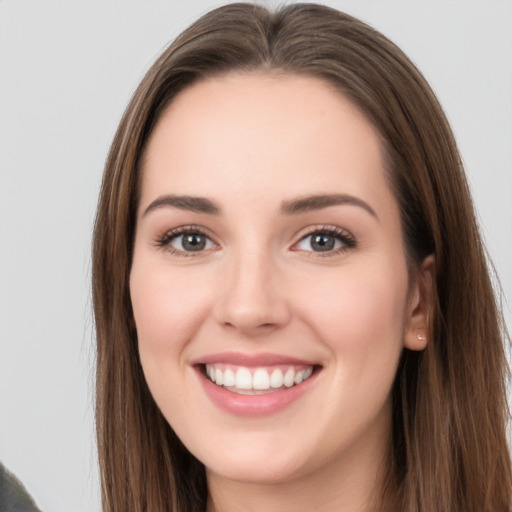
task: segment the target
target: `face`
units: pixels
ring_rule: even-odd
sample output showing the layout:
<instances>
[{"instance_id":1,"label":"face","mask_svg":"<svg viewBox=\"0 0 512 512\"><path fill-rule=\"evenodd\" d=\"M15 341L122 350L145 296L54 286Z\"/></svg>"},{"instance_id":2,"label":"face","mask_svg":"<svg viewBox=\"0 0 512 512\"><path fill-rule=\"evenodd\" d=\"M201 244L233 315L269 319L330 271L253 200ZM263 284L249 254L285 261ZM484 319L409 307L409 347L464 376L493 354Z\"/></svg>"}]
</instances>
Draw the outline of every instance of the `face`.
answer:
<instances>
[{"instance_id":1,"label":"face","mask_svg":"<svg viewBox=\"0 0 512 512\"><path fill-rule=\"evenodd\" d=\"M350 102L320 79L285 75L235 74L200 82L183 91L165 111L150 138L144 160L130 287L142 366L155 402L184 444L206 466L208 475L248 482L275 483L314 474L338 475L344 471L372 472L387 449L391 419L390 393L403 345L422 349L416 337L421 321L421 286L409 279L397 203L387 183L379 137L373 127Z\"/></svg>"}]
</instances>

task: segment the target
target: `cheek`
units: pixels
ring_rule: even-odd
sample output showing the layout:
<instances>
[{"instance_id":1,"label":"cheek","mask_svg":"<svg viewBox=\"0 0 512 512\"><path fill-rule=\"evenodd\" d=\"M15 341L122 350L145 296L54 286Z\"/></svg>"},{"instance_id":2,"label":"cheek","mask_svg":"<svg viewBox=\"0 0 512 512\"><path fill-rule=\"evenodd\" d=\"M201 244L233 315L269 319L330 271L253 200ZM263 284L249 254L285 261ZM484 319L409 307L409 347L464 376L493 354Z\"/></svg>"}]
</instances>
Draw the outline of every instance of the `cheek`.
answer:
<instances>
[{"instance_id":1,"label":"cheek","mask_svg":"<svg viewBox=\"0 0 512 512\"><path fill-rule=\"evenodd\" d=\"M203 279L196 278L189 272L170 272L164 265L150 264L139 265L135 259L130 278L130 292L137 333L140 360L147 383L155 400L170 423L175 421L176 411L186 411L188 406L185 400L189 383L184 377L190 370L187 364L187 350L204 321L205 311L204 303L209 299L208 288ZM172 391L177 389L183 390L179 394Z\"/></svg>"},{"instance_id":2,"label":"cheek","mask_svg":"<svg viewBox=\"0 0 512 512\"><path fill-rule=\"evenodd\" d=\"M362 367L372 366L373 371L380 367L385 367L387 363L394 367L402 349L408 284L408 278L405 266L398 268L388 262L376 261L371 265L361 264L340 268L327 279L316 277L305 284L302 294L304 298L300 307L308 324L314 328L318 336L329 348L341 364L351 365L354 371L360 371Z\"/></svg>"},{"instance_id":3,"label":"cheek","mask_svg":"<svg viewBox=\"0 0 512 512\"><path fill-rule=\"evenodd\" d=\"M135 259L132 268L130 278L130 294L137 333L139 354L142 367L147 383L156 402L169 423L175 421L176 411L185 411L189 406L186 401L188 381L183 376L190 371L187 365L187 350L204 320L205 302L209 299L208 288L203 279L196 278L189 272L170 272L166 266L147 260L143 262ZM180 388L180 393L172 392Z\"/></svg>"},{"instance_id":4,"label":"cheek","mask_svg":"<svg viewBox=\"0 0 512 512\"><path fill-rule=\"evenodd\" d=\"M326 367L326 376L337 399L327 401L319 418L324 418L326 427L332 439L338 439L342 430L351 445L359 433L368 429L385 429L389 425L390 395L403 346L403 335L408 279L405 269L393 274L386 265L376 265L341 269L336 279L328 280L317 279L311 284L316 292L307 294L302 305L303 317L315 331L315 337L326 346L331 358Z\"/></svg>"},{"instance_id":5,"label":"cheek","mask_svg":"<svg viewBox=\"0 0 512 512\"><path fill-rule=\"evenodd\" d=\"M191 339L201 322L203 311L202 305L208 297L208 288L203 279L186 272L175 272L171 274L157 266L142 268L134 262L130 278L130 293L141 353L146 349L153 351L167 351L180 348L187 340Z\"/></svg>"}]
</instances>

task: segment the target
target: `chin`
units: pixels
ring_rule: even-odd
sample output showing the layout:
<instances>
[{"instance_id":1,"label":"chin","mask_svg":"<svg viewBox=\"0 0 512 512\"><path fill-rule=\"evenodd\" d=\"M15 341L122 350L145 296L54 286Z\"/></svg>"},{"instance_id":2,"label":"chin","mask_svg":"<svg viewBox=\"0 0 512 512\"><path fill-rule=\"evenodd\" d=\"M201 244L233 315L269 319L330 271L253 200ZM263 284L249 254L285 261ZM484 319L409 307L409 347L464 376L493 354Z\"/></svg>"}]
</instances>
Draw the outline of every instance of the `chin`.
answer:
<instances>
[{"instance_id":1,"label":"chin","mask_svg":"<svg viewBox=\"0 0 512 512\"><path fill-rule=\"evenodd\" d=\"M326 460L325 455L311 443L305 447L303 440L284 432L246 432L242 435L238 436L232 434L224 437L230 437L230 442L226 446L225 439L215 439L214 435L210 438L211 444L207 447L201 445L194 455L205 465L207 474L238 482L263 485L284 483L304 476L319 469L319 465Z\"/></svg>"},{"instance_id":2,"label":"chin","mask_svg":"<svg viewBox=\"0 0 512 512\"><path fill-rule=\"evenodd\" d=\"M307 464L302 461L294 460L276 460L272 456L258 457L256 455L252 458L244 458L238 455L232 458L227 458L221 461L212 461L212 464L206 466L207 475L214 474L221 478L237 482L256 485L264 485L281 484L295 479L306 474L312 470L307 470Z\"/></svg>"}]
</instances>

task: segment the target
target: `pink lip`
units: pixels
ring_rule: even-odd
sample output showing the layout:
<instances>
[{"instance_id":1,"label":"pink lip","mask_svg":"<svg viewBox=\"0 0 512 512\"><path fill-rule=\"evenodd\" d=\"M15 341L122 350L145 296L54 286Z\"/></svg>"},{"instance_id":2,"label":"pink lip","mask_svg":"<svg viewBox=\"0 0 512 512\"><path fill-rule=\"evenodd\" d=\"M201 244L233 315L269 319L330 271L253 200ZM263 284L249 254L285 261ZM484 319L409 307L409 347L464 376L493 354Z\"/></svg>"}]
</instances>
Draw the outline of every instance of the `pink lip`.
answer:
<instances>
[{"instance_id":1,"label":"pink lip","mask_svg":"<svg viewBox=\"0 0 512 512\"><path fill-rule=\"evenodd\" d=\"M275 414L283 410L302 396L313 386L319 372L315 371L308 379L297 385L281 390L259 395L247 395L235 393L215 384L205 376L201 365L196 365L195 368L202 386L210 400L219 408L231 414L243 417L260 417Z\"/></svg>"},{"instance_id":2,"label":"pink lip","mask_svg":"<svg viewBox=\"0 0 512 512\"><path fill-rule=\"evenodd\" d=\"M246 354L235 352L223 352L221 353L211 354L197 359L191 362L192 366L209 364L222 363L248 367L260 367L276 365L301 365L312 366L318 364L314 362L290 357L278 354L267 353L251 354Z\"/></svg>"}]
</instances>

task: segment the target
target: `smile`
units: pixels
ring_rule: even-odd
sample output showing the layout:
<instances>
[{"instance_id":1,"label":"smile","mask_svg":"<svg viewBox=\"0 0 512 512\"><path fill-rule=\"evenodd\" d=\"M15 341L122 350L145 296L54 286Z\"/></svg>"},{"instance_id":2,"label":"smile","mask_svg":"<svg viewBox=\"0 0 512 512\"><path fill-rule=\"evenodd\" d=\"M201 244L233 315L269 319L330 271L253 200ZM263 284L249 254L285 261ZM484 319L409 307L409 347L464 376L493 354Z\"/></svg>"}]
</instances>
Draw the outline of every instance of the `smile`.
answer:
<instances>
[{"instance_id":1,"label":"smile","mask_svg":"<svg viewBox=\"0 0 512 512\"><path fill-rule=\"evenodd\" d=\"M215 364L206 364L205 367L206 376L214 383L229 391L240 394L251 395L270 393L295 386L310 378L313 373L314 367L312 366L281 365L255 368L217 363Z\"/></svg>"},{"instance_id":2,"label":"smile","mask_svg":"<svg viewBox=\"0 0 512 512\"><path fill-rule=\"evenodd\" d=\"M285 411L317 387L318 377L322 372L323 366L315 362L276 354L243 354L232 352L223 352L202 357L192 362L202 388L211 402L217 407L231 415L246 417L264 417Z\"/></svg>"}]
</instances>

